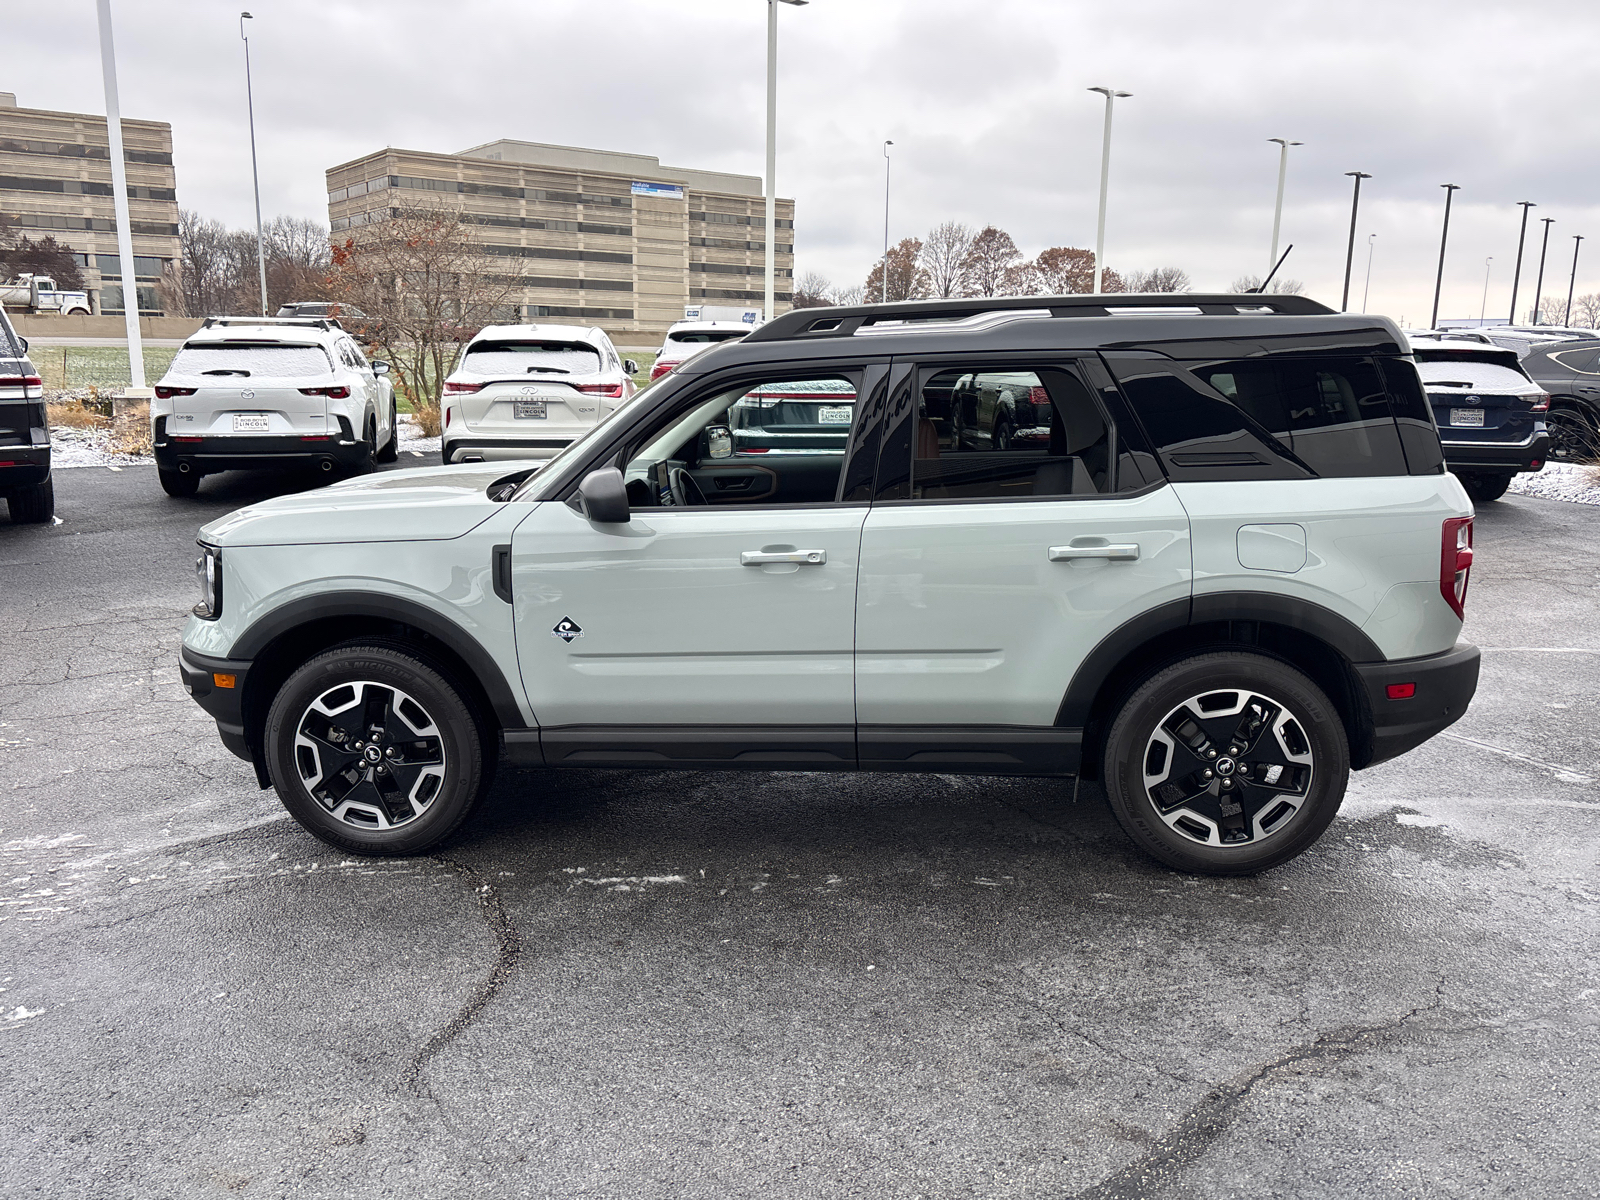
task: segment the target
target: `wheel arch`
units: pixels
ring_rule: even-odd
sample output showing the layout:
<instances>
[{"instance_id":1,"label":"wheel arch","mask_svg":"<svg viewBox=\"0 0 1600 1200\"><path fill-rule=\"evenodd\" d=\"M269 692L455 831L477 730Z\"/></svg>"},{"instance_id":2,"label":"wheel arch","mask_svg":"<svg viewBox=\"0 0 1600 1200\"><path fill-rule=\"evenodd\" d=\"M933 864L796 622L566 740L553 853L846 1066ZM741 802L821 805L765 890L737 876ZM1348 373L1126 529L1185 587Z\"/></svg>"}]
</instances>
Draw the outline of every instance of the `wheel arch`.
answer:
<instances>
[{"instance_id":1,"label":"wheel arch","mask_svg":"<svg viewBox=\"0 0 1600 1200\"><path fill-rule=\"evenodd\" d=\"M1340 715L1348 739L1352 767L1366 766L1372 756L1373 724L1369 701L1351 664L1385 661L1382 651L1350 620L1317 605L1270 593L1220 593L1174 601L1143 613L1119 627L1087 656L1076 672L1059 707L1056 725L1083 729L1084 776L1098 779L1105 735L1123 699L1155 670L1202 651L1224 649L1252 650L1278 659L1304 672L1329 698Z\"/></svg>"}]
</instances>

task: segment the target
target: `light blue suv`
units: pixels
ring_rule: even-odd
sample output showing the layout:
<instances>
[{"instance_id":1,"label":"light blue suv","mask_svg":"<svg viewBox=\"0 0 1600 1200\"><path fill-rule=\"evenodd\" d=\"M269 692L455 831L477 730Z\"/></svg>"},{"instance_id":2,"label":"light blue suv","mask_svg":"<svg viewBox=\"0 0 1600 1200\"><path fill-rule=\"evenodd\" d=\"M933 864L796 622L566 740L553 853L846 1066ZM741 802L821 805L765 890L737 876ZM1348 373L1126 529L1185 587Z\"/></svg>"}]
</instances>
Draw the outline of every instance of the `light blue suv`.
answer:
<instances>
[{"instance_id":1,"label":"light blue suv","mask_svg":"<svg viewBox=\"0 0 1600 1200\"><path fill-rule=\"evenodd\" d=\"M1336 815L1350 771L1402 754L1461 717L1477 684L1478 650L1457 643L1471 566L1472 505L1441 459L1439 438L1404 337L1387 319L1338 314L1299 296L992 298L794 312L695 358L637 395L545 465L479 464L390 473L241 509L201 531L201 601L184 631L182 674L229 744L315 836L357 854L415 854L449 836L484 793L497 762L565 767L926 772L1099 778L1124 829L1147 852L1183 871L1254 873L1304 852Z\"/></svg>"}]
</instances>

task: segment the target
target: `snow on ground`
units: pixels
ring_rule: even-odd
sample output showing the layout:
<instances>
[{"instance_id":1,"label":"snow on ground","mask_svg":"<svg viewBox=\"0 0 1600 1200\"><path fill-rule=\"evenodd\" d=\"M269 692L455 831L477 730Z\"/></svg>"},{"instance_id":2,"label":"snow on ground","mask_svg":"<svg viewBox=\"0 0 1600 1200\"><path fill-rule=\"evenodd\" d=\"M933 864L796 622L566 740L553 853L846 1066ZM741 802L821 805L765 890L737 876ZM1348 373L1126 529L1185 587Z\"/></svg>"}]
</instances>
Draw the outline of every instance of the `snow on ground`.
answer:
<instances>
[{"instance_id":1,"label":"snow on ground","mask_svg":"<svg viewBox=\"0 0 1600 1200\"><path fill-rule=\"evenodd\" d=\"M401 452L414 451L425 453L441 451L441 437L424 437L414 419L408 414L399 414L399 431L400 435L399 448Z\"/></svg>"},{"instance_id":2,"label":"snow on ground","mask_svg":"<svg viewBox=\"0 0 1600 1200\"><path fill-rule=\"evenodd\" d=\"M1600 467L1550 462L1540 472L1515 476L1508 489L1510 493L1588 504L1600 504Z\"/></svg>"},{"instance_id":3,"label":"snow on ground","mask_svg":"<svg viewBox=\"0 0 1600 1200\"><path fill-rule=\"evenodd\" d=\"M51 429L53 448L52 463L55 468L62 468L152 465L152 456L117 453L110 449L111 433L110 429L56 426ZM416 424L409 415L400 414L400 453L416 452L422 454L440 451L440 439L423 437Z\"/></svg>"}]
</instances>

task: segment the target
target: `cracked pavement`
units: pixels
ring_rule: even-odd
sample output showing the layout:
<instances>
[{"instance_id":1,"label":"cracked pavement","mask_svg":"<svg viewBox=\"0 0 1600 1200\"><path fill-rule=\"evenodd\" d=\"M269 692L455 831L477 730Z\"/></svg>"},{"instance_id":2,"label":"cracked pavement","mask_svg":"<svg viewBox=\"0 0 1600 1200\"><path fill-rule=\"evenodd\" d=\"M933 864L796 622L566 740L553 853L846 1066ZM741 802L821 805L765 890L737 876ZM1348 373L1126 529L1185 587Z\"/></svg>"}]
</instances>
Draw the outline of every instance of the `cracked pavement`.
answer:
<instances>
[{"instance_id":1,"label":"cracked pavement","mask_svg":"<svg viewBox=\"0 0 1600 1200\"><path fill-rule=\"evenodd\" d=\"M288 483L248 474L208 480L196 502L167 499L149 469L59 471L59 526L0 529L0 1067L0 1194L19 1197L746 1196L1276 1197L1600 1196L1600 968L1593 953L1600 916L1600 627L1600 509L1517 497L1483 509L1466 636L1486 648L1480 693L1461 724L1400 761L1354 775L1343 813L1310 854L1257 879L1197 879L1168 873L1130 848L1092 785L950 777L501 771L489 803L436 858L352 860L308 838L222 745L180 686L175 659L199 523Z\"/></svg>"}]
</instances>

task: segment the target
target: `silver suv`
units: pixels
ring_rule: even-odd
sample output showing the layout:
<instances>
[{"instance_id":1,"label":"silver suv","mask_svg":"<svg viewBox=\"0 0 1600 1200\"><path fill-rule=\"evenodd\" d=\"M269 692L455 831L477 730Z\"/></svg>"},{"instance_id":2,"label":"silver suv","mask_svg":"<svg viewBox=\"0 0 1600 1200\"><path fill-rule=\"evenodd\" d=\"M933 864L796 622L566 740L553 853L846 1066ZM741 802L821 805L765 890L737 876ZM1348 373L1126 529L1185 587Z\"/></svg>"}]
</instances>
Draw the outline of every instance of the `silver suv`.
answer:
<instances>
[{"instance_id":1,"label":"silver suv","mask_svg":"<svg viewBox=\"0 0 1600 1200\"><path fill-rule=\"evenodd\" d=\"M1303 297L1210 295L1172 298L1069 296L799 310L689 360L541 467L477 464L387 474L240 510L201 531L201 600L184 632L182 674L228 743L314 835L356 854L415 854L449 836L483 795L496 762L575 767L1018 774L1099 779L1123 828L1146 851L1178 869L1224 874L1258 872L1304 852L1335 817L1350 772L1402 754L1461 717L1477 685L1478 650L1458 643L1472 557L1472 505L1442 463L1438 433L1404 337L1387 319L1337 314Z\"/></svg>"}]
</instances>

